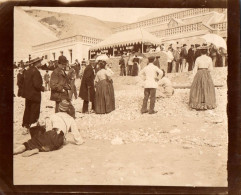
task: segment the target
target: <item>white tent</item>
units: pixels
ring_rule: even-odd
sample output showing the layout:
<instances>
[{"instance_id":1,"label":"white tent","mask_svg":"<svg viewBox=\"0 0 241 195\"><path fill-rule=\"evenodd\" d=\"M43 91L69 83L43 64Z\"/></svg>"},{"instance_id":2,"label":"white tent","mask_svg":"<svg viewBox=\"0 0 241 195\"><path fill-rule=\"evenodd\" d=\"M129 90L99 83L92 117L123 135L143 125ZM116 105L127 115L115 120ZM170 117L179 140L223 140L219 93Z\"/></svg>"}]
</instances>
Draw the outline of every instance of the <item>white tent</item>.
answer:
<instances>
[{"instance_id":1,"label":"white tent","mask_svg":"<svg viewBox=\"0 0 241 195\"><path fill-rule=\"evenodd\" d=\"M157 45L161 44L161 39L144 30L140 28L136 29L121 32L113 34L108 38L101 42L91 47L90 50L104 49L113 47L122 46L126 46L132 44L143 44L148 42L154 44L152 45Z\"/></svg>"}]
</instances>

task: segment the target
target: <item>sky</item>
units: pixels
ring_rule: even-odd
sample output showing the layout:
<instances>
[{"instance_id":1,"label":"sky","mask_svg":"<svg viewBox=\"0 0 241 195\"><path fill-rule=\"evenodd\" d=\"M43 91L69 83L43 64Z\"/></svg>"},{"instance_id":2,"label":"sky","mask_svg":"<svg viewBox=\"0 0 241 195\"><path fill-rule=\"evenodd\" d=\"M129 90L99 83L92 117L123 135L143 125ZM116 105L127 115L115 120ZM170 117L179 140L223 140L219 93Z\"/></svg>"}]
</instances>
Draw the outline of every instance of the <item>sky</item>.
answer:
<instances>
[{"instance_id":1,"label":"sky","mask_svg":"<svg viewBox=\"0 0 241 195\"><path fill-rule=\"evenodd\" d=\"M136 22L138 18L154 12L160 10L160 8L95 8L65 7L20 7L23 9L37 9L57 12L74 14L90 16L94 17L101 20L115 22L122 22L129 23Z\"/></svg>"}]
</instances>

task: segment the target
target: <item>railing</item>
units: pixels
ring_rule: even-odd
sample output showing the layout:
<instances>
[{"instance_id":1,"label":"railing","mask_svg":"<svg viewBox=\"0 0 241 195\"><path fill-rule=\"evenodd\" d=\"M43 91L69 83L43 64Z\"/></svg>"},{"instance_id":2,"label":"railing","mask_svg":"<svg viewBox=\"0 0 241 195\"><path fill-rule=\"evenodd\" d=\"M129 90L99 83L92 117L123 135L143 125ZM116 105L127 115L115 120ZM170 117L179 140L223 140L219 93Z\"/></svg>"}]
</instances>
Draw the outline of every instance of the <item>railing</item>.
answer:
<instances>
[{"instance_id":1,"label":"railing","mask_svg":"<svg viewBox=\"0 0 241 195\"><path fill-rule=\"evenodd\" d=\"M220 30L227 30L227 22L223 22L221 23L216 23L211 25L212 28Z\"/></svg>"},{"instance_id":2,"label":"railing","mask_svg":"<svg viewBox=\"0 0 241 195\"><path fill-rule=\"evenodd\" d=\"M34 51L44 49L49 47L53 47L59 45L69 43L73 43L79 41L90 44L96 44L102 41L102 39L100 39L84 36L80 35L76 35L76 36L66 38L57 40L55 41L50 42L37 45L36 45L32 47Z\"/></svg>"},{"instance_id":3,"label":"railing","mask_svg":"<svg viewBox=\"0 0 241 195\"><path fill-rule=\"evenodd\" d=\"M183 18L195 15L211 12L212 11L222 12L227 9L225 8L196 8L198 9L192 8L194 9L191 9L174 13L150 19L126 25L115 28L114 29L115 32L118 32L136 28L148 26L164 23L164 22L168 22L171 18Z\"/></svg>"},{"instance_id":4,"label":"railing","mask_svg":"<svg viewBox=\"0 0 241 195\"><path fill-rule=\"evenodd\" d=\"M175 27L163 30L151 32L154 35L158 37L161 37L168 36L176 34L180 34L188 32L198 31L201 30L202 24L202 22L198 22L200 23L197 23L186 25Z\"/></svg>"}]
</instances>

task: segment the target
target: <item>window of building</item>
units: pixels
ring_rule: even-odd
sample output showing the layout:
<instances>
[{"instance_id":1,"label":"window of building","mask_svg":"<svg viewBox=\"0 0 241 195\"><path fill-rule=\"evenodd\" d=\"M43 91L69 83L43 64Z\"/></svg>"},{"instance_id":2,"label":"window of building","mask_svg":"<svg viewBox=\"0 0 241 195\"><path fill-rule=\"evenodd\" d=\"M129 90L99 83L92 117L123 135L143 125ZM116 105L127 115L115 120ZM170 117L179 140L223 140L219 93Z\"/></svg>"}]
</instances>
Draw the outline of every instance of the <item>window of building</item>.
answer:
<instances>
[{"instance_id":1,"label":"window of building","mask_svg":"<svg viewBox=\"0 0 241 195\"><path fill-rule=\"evenodd\" d=\"M45 59L49 58L47 57L49 56L45 55Z\"/></svg>"}]
</instances>

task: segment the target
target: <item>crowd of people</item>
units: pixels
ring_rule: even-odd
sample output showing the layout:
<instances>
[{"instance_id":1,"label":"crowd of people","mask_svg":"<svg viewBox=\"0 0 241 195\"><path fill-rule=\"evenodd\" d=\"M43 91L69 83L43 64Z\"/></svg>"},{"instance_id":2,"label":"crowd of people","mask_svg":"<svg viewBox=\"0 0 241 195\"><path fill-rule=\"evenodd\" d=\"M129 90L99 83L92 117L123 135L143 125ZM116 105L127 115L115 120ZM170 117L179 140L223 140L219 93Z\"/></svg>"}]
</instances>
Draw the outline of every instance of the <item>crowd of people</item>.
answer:
<instances>
[{"instance_id":1,"label":"crowd of people","mask_svg":"<svg viewBox=\"0 0 241 195\"><path fill-rule=\"evenodd\" d=\"M166 50L164 44L157 48L160 48L155 50L155 52L160 51L164 52L167 57L167 73L171 73L184 72L192 71L194 67L196 59L201 55L199 47L202 45L199 44L192 44L189 49L186 44L181 45L177 44L176 45L170 44ZM139 56L132 52L132 53L123 54L119 62L120 70L120 76L137 76L141 68L140 66L141 60L144 56ZM213 67L223 67L227 65L227 52L222 48L218 48L213 44L208 45L206 44L202 44L207 47L207 55L212 58ZM154 64L160 68L160 56L156 56ZM127 61L123 58L128 56Z\"/></svg>"},{"instance_id":2,"label":"crowd of people","mask_svg":"<svg viewBox=\"0 0 241 195\"><path fill-rule=\"evenodd\" d=\"M68 132L72 132L76 144L82 144L83 142L75 120L75 109L72 103L74 94L75 99L79 97L83 100L82 113L87 113L106 114L115 110L115 97L112 77L115 73L111 70L112 64L105 60L90 60L87 65L86 61L80 66L77 60L69 69L67 74L66 69L68 62L66 58L62 53L58 60L58 66L53 71L50 76L47 70L44 76L45 88L39 69L41 65L42 58L36 58L28 62L23 69L20 70L17 76L18 96L25 98L25 107L22 125L23 129L22 134L25 135L30 133L31 139L16 149L13 154L25 152L24 155L29 156L40 151L50 151L58 149L65 143L65 137ZM134 57L128 59L127 68L126 72L126 64L123 55L119 61L120 71L120 75L138 76L143 80L144 96L141 110L139 111L143 114L147 113L152 114L156 114L155 106L156 98L160 98L171 97L174 93L174 89L170 80L167 78L164 70L160 69L159 58L152 56L148 57L148 62L144 68L140 70L140 62L142 57L133 53ZM175 57L168 64L167 72L173 72L173 68L177 67L182 71L187 63L190 71L191 69L195 76L190 90L189 103L189 107L193 109L200 110L212 109L216 108L215 89L210 73L214 66L215 59L210 57L210 46L204 45L196 47L194 55L198 53L191 63L189 57L182 59L178 65L173 66L173 61ZM41 100L41 93L50 89L50 100L55 102L55 114L49 117L52 124L52 128L47 128L46 124L41 125L39 121ZM193 45L187 52L184 44L180 51L180 57L184 54L188 56L189 50L195 48ZM78 96L75 82L77 78L81 78L81 83ZM167 53L175 53L171 46L169 46ZM150 104L149 109L147 104L150 98ZM211 46L211 51L215 47ZM161 86L162 91L158 90ZM88 107L91 102L91 108Z\"/></svg>"}]
</instances>

